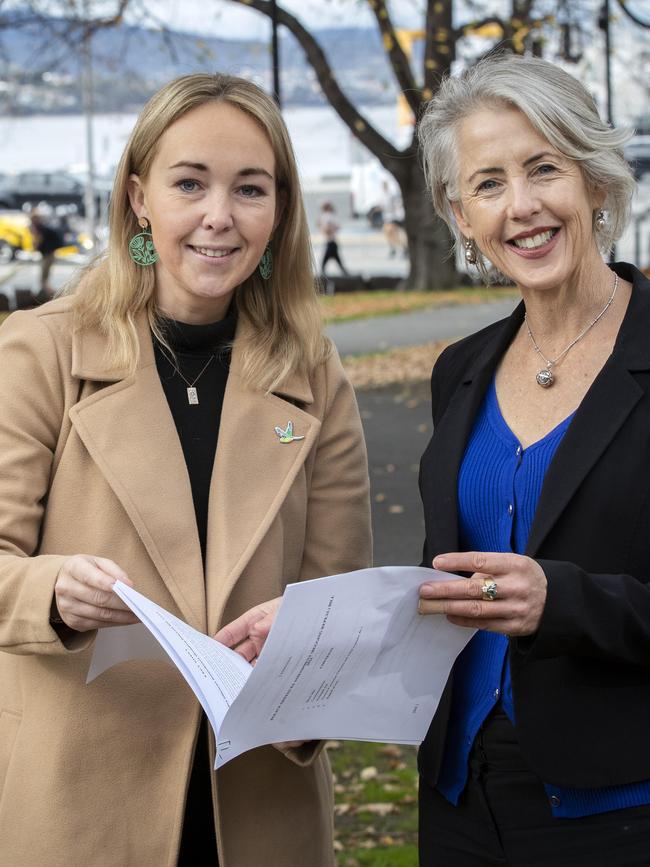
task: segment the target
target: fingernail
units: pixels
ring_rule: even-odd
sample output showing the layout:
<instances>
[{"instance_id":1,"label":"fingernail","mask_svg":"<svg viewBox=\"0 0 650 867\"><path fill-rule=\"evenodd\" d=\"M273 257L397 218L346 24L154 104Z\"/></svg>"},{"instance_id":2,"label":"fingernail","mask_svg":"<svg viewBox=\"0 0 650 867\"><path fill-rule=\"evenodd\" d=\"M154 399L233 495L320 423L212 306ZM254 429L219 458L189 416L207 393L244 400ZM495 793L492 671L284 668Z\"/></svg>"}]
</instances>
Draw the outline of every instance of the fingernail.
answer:
<instances>
[{"instance_id":1,"label":"fingernail","mask_svg":"<svg viewBox=\"0 0 650 867\"><path fill-rule=\"evenodd\" d=\"M441 568L446 564L446 560L444 556L439 556L434 557L433 564L432 564L434 568Z\"/></svg>"}]
</instances>

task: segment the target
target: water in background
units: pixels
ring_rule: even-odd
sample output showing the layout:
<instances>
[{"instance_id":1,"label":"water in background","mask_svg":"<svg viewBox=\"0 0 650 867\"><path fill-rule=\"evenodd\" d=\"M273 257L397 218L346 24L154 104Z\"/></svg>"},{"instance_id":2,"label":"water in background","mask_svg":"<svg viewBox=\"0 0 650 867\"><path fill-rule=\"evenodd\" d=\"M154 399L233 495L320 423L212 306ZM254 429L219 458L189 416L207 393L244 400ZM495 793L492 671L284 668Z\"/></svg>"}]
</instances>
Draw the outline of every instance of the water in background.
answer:
<instances>
[{"instance_id":1,"label":"water in background","mask_svg":"<svg viewBox=\"0 0 650 867\"><path fill-rule=\"evenodd\" d=\"M84 167L86 162L85 145L85 122L82 116L43 116L0 119L0 171L8 173L31 170L50 171ZM283 112L294 146L302 178L307 183L323 178L348 176L353 162L358 156L358 143L330 106L322 107L288 108ZM111 176L137 117L131 114L99 114L94 117L93 127L96 170L99 174ZM400 141L396 108L391 106L362 109L365 116L388 138L396 144Z\"/></svg>"}]
</instances>

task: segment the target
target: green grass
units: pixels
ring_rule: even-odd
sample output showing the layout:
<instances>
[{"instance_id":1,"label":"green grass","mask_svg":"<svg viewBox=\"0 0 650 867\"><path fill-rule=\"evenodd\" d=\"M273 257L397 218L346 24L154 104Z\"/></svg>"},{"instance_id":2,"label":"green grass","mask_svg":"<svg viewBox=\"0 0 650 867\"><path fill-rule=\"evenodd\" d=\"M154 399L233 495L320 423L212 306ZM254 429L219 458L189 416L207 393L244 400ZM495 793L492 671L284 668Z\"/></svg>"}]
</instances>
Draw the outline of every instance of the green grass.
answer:
<instances>
[{"instance_id":1,"label":"green grass","mask_svg":"<svg viewBox=\"0 0 650 867\"><path fill-rule=\"evenodd\" d=\"M358 849L349 853L339 860L340 867L417 867L418 863L417 845L394 846L389 849Z\"/></svg>"},{"instance_id":2,"label":"green grass","mask_svg":"<svg viewBox=\"0 0 650 867\"><path fill-rule=\"evenodd\" d=\"M417 867L416 839L417 835L417 777L415 748L360 742L337 742L329 751L335 782L337 861L339 867Z\"/></svg>"}]
</instances>

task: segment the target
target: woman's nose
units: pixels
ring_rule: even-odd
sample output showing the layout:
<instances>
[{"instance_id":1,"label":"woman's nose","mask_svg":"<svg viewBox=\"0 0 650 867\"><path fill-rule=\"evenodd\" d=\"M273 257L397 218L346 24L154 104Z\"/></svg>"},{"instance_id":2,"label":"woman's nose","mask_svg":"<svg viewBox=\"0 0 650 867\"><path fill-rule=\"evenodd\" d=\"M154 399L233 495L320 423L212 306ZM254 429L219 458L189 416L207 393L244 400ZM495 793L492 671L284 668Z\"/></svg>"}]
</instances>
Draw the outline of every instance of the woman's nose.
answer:
<instances>
[{"instance_id":1,"label":"woman's nose","mask_svg":"<svg viewBox=\"0 0 650 867\"><path fill-rule=\"evenodd\" d=\"M204 199L205 205L205 209L202 222L203 228L221 232L232 228L234 223L232 209L232 203L228 194L221 191L215 191Z\"/></svg>"},{"instance_id":2,"label":"woman's nose","mask_svg":"<svg viewBox=\"0 0 650 867\"><path fill-rule=\"evenodd\" d=\"M541 210L541 205L539 197L536 192L531 186L526 179L522 179L517 178L512 180L509 186L508 214L511 219L520 220L524 220L537 213Z\"/></svg>"}]
</instances>

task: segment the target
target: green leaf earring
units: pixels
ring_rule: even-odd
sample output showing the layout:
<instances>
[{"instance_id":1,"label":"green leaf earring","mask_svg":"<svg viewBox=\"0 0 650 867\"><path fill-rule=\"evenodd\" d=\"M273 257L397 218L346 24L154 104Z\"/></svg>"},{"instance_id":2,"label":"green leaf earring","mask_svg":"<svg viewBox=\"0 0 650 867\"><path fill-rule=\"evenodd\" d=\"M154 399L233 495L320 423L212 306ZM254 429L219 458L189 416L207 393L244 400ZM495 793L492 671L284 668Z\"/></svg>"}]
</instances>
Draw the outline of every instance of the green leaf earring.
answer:
<instances>
[{"instance_id":1,"label":"green leaf earring","mask_svg":"<svg viewBox=\"0 0 650 867\"><path fill-rule=\"evenodd\" d=\"M143 231L133 236L129 244L128 251L131 258L136 264L145 267L153 264L158 261L158 255L153 244L152 235L149 230L149 222L145 217L141 217L137 222Z\"/></svg>"},{"instance_id":2,"label":"green leaf earring","mask_svg":"<svg viewBox=\"0 0 650 867\"><path fill-rule=\"evenodd\" d=\"M270 243L269 241L258 265L258 269L261 277L267 282L271 277L273 272L273 258Z\"/></svg>"}]
</instances>

